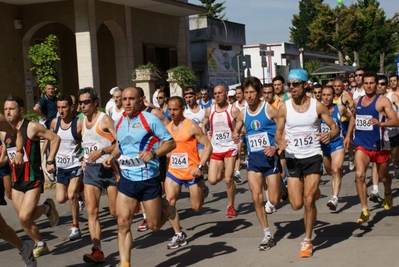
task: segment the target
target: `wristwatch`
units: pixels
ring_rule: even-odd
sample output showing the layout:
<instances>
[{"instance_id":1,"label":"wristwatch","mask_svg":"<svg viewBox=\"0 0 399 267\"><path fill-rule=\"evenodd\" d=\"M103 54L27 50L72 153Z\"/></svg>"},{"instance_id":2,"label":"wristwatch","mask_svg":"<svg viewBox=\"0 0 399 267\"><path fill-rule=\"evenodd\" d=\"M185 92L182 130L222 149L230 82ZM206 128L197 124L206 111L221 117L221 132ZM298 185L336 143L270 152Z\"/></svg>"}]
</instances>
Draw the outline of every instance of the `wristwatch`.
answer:
<instances>
[{"instance_id":1,"label":"wristwatch","mask_svg":"<svg viewBox=\"0 0 399 267\"><path fill-rule=\"evenodd\" d=\"M279 148L277 144L274 144L273 148L276 150L280 149Z\"/></svg>"},{"instance_id":2,"label":"wristwatch","mask_svg":"<svg viewBox=\"0 0 399 267\"><path fill-rule=\"evenodd\" d=\"M21 153L23 156L24 152L22 147L21 149L17 149L16 152L17 153Z\"/></svg>"},{"instance_id":3,"label":"wristwatch","mask_svg":"<svg viewBox=\"0 0 399 267\"><path fill-rule=\"evenodd\" d=\"M100 151L101 156L105 155L106 154L104 150L102 148Z\"/></svg>"},{"instance_id":4,"label":"wristwatch","mask_svg":"<svg viewBox=\"0 0 399 267\"><path fill-rule=\"evenodd\" d=\"M197 168L201 171L203 171L204 167L203 165L199 164L198 163Z\"/></svg>"},{"instance_id":5,"label":"wristwatch","mask_svg":"<svg viewBox=\"0 0 399 267\"><path fill-rule=\"evenodd\" d=\"M46 165L54 165L55 162L52 160L53 161L48 161L47 160Z\"/></svg>"},{"instance_id":6,"label":"wristwatch","mask_svg":"<svg viewBox=\"0 0 399 267\"><path fill-rule=\"evenodd\" d=\"M156 158L157 154L156 154L155 150L151 150L151 155L152 153L153 158Z\"/></svg>"}]
</instances>

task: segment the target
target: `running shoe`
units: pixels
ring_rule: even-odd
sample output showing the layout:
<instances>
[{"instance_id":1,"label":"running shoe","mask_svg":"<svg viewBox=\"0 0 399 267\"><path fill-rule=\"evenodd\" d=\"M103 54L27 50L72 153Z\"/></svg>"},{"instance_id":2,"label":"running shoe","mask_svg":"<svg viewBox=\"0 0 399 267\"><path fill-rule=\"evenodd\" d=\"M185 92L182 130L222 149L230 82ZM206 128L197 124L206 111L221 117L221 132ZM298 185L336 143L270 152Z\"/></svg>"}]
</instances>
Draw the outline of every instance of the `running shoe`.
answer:
<instances>
[{"instance_id":1,"label":"running shoe","mask_svg":"<svg viewBox=\"0 0 399 267\"><path fill-rule=\"evenodd\" d=\"M47 198L44 203L43 205L48 205L50 208L46 215L49 221L51 227L53 227L57 225L59 221L59 215L54 202L53 199L49 198Z\"/></svg>"},{"instance_id":2,"label":"running shoe","mask_svg":"<svg viewBox=\"0 0 399 267\"><path fill-rule=\"evenodd\" d=\"M85 206L85 202L82 200L80 200L78 201L79 209L80 212L84 210Z\"/></svg>"},{"instance_id":3,"label":"running shoe","mask_svg":"<svg viewBox=\"0 0 399 267\"><path fill-rule=\"evenodd\" d=\"M288 199L288 189L284 183L284 181L285 180L281 179L281 183L280 184L282 193L281 198L284 202L285 201Z\"/></svg>"},{"instance_id":4,"label":"running shoe","mask_svg":"<svg viewBox=\"0 0 399 267\"><path fill-rule=\"evenodd\" d=\"M229 205L227 208L227 213L226 217L228 218L232 218L236 217L236 211L234 207Z\"/></svg>"},{"instance_id":5,"label":"running shoe","mask_svg":"<svg viewBox=\"0 0 399 267\"><path fill-rule=\"evenodd\" d=\"M33 241L31 240L23 241L23 242L26 246L26 248L25 252L21 251L20 252L19 254L22 256L22 260L24 264L25 267L36 267L37 265L37 261L34 256L33 253L34 245L35 245Z\"/></svg>"},{"instance_id":6,"label":"running shoe","mask_svg":"<svg viewBox=\"0 0 399 267\"><path fill-rule=\"evenodd\" d=\"M371 191L369 195L369 200L375 203L378 203L382 201L382 199L379 195L378 191Z\"/></svg>"},{"instance_id":7,"label":"running shoe","mask_svg":"<svg viewBox=\"0 0 399 267\"><path fill-rule=\"evenodd\" d=\"M304 241L300 243L301 248L299 254L300 257L303 258L307 258L312 256L313 254L313 245L308 241Z\"/></svg>"},{"instance_id":8,"label":"running shoe","mask_svg":"<svg viewBox=\"0 0 399 267\"><path fill-rule=\"evenodd\" d=\"M315 200L319 200L321 197L321 192L319 188L317 188L317 190L314 196L315 198Z\"/></svg>"},{"instance_id":9,"label":"running shoe","mask_svg":"<svg viewBox=\"0 0 399 267\"><path fill-rule=\"evenodd\" d=\"M143 219L142 223L141 224L138 228L137 231L142 232L147 231L149 229L146 219Z\"/></svg>"},{"instance_id":10,"label":"running shoe","mask_svg":"<svg viewBox=\"0 0 399 267\"><path fill-rule=\"evenodd\" d=\"M235 180L235 181L237 184L241 184L242 183L241 174L240 176L240 171L236 170L235 169L233 176Z\"/></svg>"},{"instance_id":11,"label":"running shoe","mask_svg":"<svg viewBox=\"0 0 399 267\"><path fill-rule=\"evenodd\" d=\"M69 236L69 240L72 241L80 239L82 235L81 236L81 232L80 229L76 227L73 227L69 230L71 230L71 234Z\"/></svg>"},{"instance_id":12,"label":"running shoe","mask_svg":"<svg viewBox=\"0 0 399 267\"><path fill-rule=\"evenodd\" d=\"M204 182L203 186L202 190L203 188L203 196L205 200L207 198L209 194L209 190L208 186L204 185L206 184Z\"/></svg>"},{"instance_id":13,"label":"running shoe","mask_svg":"<svg viewBox=\"0 0 399 267\"><path fill-rule=\"evenodd\" d=\"M393 204L392 193L393 192L389 193L388 195L385 194L384 202L383 206L385 210L390 210Z\"/></svg>"},{"instance_id":14,"label":"running shoe","mask_svg":"<svg viewBox=\"0 0 399 267\"><path fill-rule=\"evenodd\" d=\"M275 240L274 242L273 236L267 235L269 236L264 237L261 243L258 247L259 252L260 251L263 251L268 250L276 245Z\"/></svg>"},{"instance_id":15,"label":"running shoe","mask_svg":"<svg viewBox=\"0 0 399 267\"><path fill-rule=\"evenodd\" d=\"M352 171L355 169L355 165L353 159L351 160L349 160L349 170Z\"/></svg>"},{"instance_id":16,"label":"running shoe","mask_svg":"<svg viewBox=\"0 0 399 267\"><path fill-rule=\"evenodd\" d=\"M327 206L328 206L330 210L335 211L337 207L338 203L338 199L337 197L333 197L327 202Z\"/></svg>"},{"instance_id":17,"label":"running shoe","mask_svg":"<svg viewBox=\"0 0 399 267\"><path fill-rule=\"evenodd\" d=\"M37 258L44 255L48 254L50 252L46 243L44 241L44 245L42 246L38 246L36 243L34 248L33 250L33 254L35 258Z\"/></svg>"},{"instance_id":18,"label":"running shoe","mask_svg":"<svg viewBox=\"0 0 399 267\"><path fill-rule=\"evenodd\" d=\"M97 248L99 247L93 246L92 249L92 253L90 254L85 254L83 258L84 262L89 263L101 263L105 262L105 260L104 253Z\"/></svg>"},{"instance_id":19,"label":"running shoe","mask_svg":"<svg viewBox=\"0 0 399 267\"><path fill-rule=\"evenodd\" d=\"M271 214L276 212L277 211L274 205L272 205L268 200L265 205L265 210L267 214Z\"/></svg>"},{"instance_id":20,"label":"running shoe","mask_svg":"<svg viewBox=\"0 0 399 267\"><path fill-rule=\"evenodd\" d=\"M172 239L167 245L167 248L170 249L175 249L181 246L183 246L187 245L186 236L187 235L183 232L180 233L182 234L175 234Z\"/></svg>"},{"instance_id":21,"label":"running shoe","mask_svg":"<svg viewBox=\"0 0 399 267\"><path fill-rule=\"evenodd\" d=\"M366 209L362 209L359 219L357 221L358 224L361 224L368 221L369 220L370 214L369 210Z\"/></svg>"}]
</instances>

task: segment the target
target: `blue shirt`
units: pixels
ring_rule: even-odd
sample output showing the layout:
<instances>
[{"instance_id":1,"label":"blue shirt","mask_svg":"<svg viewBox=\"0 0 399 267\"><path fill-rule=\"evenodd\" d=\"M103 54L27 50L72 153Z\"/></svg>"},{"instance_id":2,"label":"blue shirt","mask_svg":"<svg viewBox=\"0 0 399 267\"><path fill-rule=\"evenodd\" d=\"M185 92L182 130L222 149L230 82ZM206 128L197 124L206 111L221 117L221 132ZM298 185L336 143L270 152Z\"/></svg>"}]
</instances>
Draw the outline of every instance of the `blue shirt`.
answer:
<instances>
[{"instance_id":1,"label":"blue shirt","mask_svg":"<svg viewBox=\"0 0 399 267\"><path fill-rule=\"evenodd\" d=\"M276 144L274 138L276 130L276 124L273 120L268 117L267 112L267 102L263 102L262 106L256 114L250 114L248 111L248 106L245 108L244 123L246 130L246 136L247 148L250 153L264 154L264 146L272 146Z\"/></svg>"},{"instance_id":2,"label":"blue shirt","mask_svg":"<svg viewBox=\"0 0 399 267\"><path fill-rule=\"evenodd\" d=\"M141 181L158 177L160 175L159 168L159 162L157 158L151 160L147 163L144 164L141 160L138 159L139 151L150 151L159 147L159 142L162 141L164 142L173 139L172 137L160 120L155 116L147 112L141 112L136 116L131 118L130 123L125 112L124 112L121 118L115 122L115 126L119 148L122 154L118 161L121 168L121 176L132 181Z\"/></svg>"},{"instance_id":3,"label":"blue shirt","mask_svg":"<svg viewBox=\"0 0 399 267\"><path fill-rule=\"evenodd\" d=\"M56 97L50 98L46 95L42 96L37 103L40 106L41 110L41 111L47 118L46 125L48 130L50 127L51 122L57 115L57 99Z\"/></svg>"}]
</instances>

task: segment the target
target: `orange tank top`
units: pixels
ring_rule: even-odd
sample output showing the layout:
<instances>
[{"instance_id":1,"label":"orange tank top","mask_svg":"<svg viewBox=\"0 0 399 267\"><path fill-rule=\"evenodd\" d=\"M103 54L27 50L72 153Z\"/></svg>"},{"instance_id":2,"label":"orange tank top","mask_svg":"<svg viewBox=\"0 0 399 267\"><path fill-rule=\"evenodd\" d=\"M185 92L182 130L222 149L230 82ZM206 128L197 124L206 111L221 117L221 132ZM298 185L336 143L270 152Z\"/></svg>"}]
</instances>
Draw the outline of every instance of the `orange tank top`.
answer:
<instances>
[{"instance_id":1,"label":"orange tank top","mask_svg":"<svg viewBox=\"0 0 399 267\"><path fill-rule=\"evenodd\" d=\"M197 139L189 134L190 128L193 121L189 119L185 119L182 126L179 131L172 131L173 122L171 122L167 125L167 129L173 137L176 143L176 147L171 153L169 164L168 172L177 178L181 180L190 180L194 178L190 173L190 170L196 168L200 162L197 146Z\"/></svg>"}]
</instances>

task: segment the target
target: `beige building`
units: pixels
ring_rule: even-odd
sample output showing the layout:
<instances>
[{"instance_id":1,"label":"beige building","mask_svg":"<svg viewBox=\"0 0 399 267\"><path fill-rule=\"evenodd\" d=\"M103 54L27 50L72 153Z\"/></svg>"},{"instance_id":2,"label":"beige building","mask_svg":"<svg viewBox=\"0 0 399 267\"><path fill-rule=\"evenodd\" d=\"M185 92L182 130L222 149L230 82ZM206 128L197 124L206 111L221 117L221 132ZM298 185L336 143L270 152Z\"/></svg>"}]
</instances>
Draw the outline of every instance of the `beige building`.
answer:
<instances>
[{"instance_id":1,"label":"beige building","mask_svg":"<svg viewBox=\"0 0 399 267\"><path fill-rule=\"evenodd\" d=\"M164 71L178 65L186 65L191 66L188 29L188 15L196 14L204 12L203 8L183 1L169 0L0 0L0 82L2 86L0 93L0 102L10 93L14 93L24 98L26 102L26 108L30 111L40 95L28 56L29 47L43 41L50 33L58 36L58 52L61 59L58 63L57 68L60 78L59 87L60 93L75 94L79 88L90 86L94 87L101 97L103 107L109 98L109 89L115 86L124 86L131 82L133 70L137 66L151 61Z\"/></svg>"}]
</instances>

